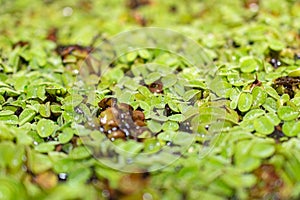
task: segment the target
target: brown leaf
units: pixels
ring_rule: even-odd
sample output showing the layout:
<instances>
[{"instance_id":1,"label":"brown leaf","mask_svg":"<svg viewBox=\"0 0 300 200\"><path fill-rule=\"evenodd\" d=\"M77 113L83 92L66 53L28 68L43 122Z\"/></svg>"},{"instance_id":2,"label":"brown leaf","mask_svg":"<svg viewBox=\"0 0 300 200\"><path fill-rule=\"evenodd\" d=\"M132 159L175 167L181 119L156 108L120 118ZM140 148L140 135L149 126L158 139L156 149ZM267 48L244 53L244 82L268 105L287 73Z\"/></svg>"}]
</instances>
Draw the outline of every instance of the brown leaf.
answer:
<instances>
[{"instance_id":1,"label":"brown leaf","mask_svg":"<svg viewBox=\"0 0 300 200\"><path fill-rule=\"evenodd\" d=\"M122 177L119 182L119 186L118 188L122 193L127 194L131 194L139 191L146 187L146 186L148 182L148 177L144 175L146 174L140 173L135 173L131 174L127 174Z\"/></svg>"},{"instance_id":2,"label":"brown leaf","mask_svg":"<svg viewBox=\"0 0 300 200\"><path fill-rule=\"evenodd\" d=\"M258 180L257 183L254 187L251 188L250 193L251 198L257 199L270 199L282 199L284 195L283 192L284 188L284 184L283 181L279 175L278 175L274 166L270 164L264 164L254 171L254 176L255 174Z\"/></svg>"},{"instance_id":3,"label":"brown leaf","mask_svg":"<svg viewBox=\"0 0 300 200\"><path fill-rule=\"evenodd\" d=\"M42 188L46 190L50 189L56 186L58 182L58 178L57 177L55 173L54 175L54 173L50 171L47 171L37 175L34 179L35 182Z\"/></svg>"}]
</instances>

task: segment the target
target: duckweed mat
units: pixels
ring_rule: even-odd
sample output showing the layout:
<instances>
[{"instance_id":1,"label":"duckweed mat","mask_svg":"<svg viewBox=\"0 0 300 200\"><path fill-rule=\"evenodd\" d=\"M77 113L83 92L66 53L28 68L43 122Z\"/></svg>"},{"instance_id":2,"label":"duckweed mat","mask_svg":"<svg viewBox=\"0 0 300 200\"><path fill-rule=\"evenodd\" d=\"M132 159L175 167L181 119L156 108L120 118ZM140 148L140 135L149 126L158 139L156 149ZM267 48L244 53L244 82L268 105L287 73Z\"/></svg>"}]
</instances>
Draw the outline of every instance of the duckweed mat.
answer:
<instances>
[{"instance_id":1,"label":"duckweed mat","mask_svg":"<svg viewBox=\"0 0 300 200\"><path fill-rule=\"evenodd\" d=\"M11 200L22 199L141 199L145 200L160 199L205 199L209 200L258 199L300 199L300 192L300 3L295 0L242 0L238 1L192 0L173 1L169 0L113 0L109 1L77 0L39 0L0 0L0 199Z\"/></svg>"}]
</instances>

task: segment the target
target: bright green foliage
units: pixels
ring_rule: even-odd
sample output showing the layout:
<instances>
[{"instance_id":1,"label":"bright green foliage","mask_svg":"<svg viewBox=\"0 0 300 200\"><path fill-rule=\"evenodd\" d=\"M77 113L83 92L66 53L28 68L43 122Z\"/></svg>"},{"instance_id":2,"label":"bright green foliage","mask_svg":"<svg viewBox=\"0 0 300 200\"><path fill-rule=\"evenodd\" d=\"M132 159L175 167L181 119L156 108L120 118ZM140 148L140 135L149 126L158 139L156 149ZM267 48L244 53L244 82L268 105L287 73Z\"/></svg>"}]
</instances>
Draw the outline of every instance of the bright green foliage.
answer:
<instances>
[{"instance_id":1,"label":"bright green foliage","mask_svg":"<svg viewBox=\"0 0 300 200\"><path fill-rule=\"evenodd\" d=\"M300 104L300 59L299 38L300 22L300 2L275 0L265 1L230 1L192 0L188 1L154 0L147 1L133 0L68 0L64 1L0 0L0 199L213 199L300 199L300 122L299 118ZM176 50L145 48L133 50L129 48L127 52L115 58L106 66L97 63L107 60L96 60L92 68L84 62L91 49L85 47L105 47L96 53L110 57L117 53L109 41L117 34L143 26L166 28L182 33L203 47L202 52L190 47L179 38L155 37L148 41L137 37L136 41L141 39L143 44L154 44L162 38ZM142 110L145 116L145 131L138 135L132 135L125 140L118 138L110 142L100 128L98 101L114 96L120 102L128 104L135 110ZM201 66L192 62L193 59L212 62L201 62ZM180 56L181 51L187 51L189 57ZM80 78L84 78L85 84L81 84ZM90 72L81 71L86 67ZM133 170L138 173L125 173Z\"/></svg>"}]
</instances>

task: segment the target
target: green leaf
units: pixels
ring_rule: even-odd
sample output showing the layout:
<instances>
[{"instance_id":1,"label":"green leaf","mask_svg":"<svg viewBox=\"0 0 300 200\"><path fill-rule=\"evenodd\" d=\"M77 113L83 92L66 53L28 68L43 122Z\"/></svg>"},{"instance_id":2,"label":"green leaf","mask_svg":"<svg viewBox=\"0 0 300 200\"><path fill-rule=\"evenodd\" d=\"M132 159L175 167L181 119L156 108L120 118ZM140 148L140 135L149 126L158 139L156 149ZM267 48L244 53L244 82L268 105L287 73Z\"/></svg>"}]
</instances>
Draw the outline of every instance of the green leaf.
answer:
<instances>
[{"instance_id":1,"label":"green leaf","mask_svg":"<svg viewBox=\"0 0 300 200\"><path fill-rule=\"evenodd\" d=\"M49 118L51 116L50 103L50 102L45 103L47 104L41 104L39 108L39 112L42 117Z\"/></svg>"},{"instance_id":2,"label":"green leaf","mask_svg":"<svg viewBox=\"0 0 300 200\"><path fill-rule=\"evenodd\" d=\"M207 88L206 84L202 81L198 80L189 80L189 81L186 86L194 88L207 89Z\"/></svg>"},{"instance_id":3,"label":"green leaf","mask_svg":"<svg viewBox=\"0 0 300 200\"><path fill-rule=\"evenodd\" d=\"M29 145L32 144L33 140L33 139L28 133L28 131L22 130L24 131L20 131L16 136L18 145L19 144Z\"/></svg>"},{"instance_id":4,"label":"green leaf","mask_svg":"<svg viewBox=\"0 0 300 200\"><path fill-rule=\"evenodd\" d=\"M204 106L199 108L199 112L197 112L196 114L200 113L199 114L200 118L200 120L204 120L204 121L201 122L206 122L205 120L211 121L213 121L219 119L227 119L228 114L226 114L227 110L222 108L216 107L204 107Z\"/></svg>"},{"instance_id":5,"label":"green leaf","mask_svg":"<svg viewBox=\"0 0 300 200\"><path fill-rule=\"evenodd\" d=\"M248 73L258 70L259 68L258 64L256 60L252 58L245 58L247 59L243 59L240 66L241 71L245 73Z\"/></svg>"},{"instance_id":6,"label":"green leaf","mask_svg":"<svg viewBox=\"0 0 300 200\"><path fill-rule=\"evenodd\" d=\"M249 110L251 107L253 99L252 100L252 95L249 93L241 93L241 94L238 101L238 108L241 112L245 112Z\"/></svg>"},{"instance_id":7,"label":"green leaf","mask_svg":"<svg viewBox=\"0 0 300 200\"><path fill-rule=\"evenodd\" d=\"M162 147L160 142L156 139L147 139L144 144L145 144L145 146L143 150L143 152L148 153L153 153L158 152L161 148Z\"/></svg>"},{"instance_id":8,"label":"green leaf","mask_svg":"<svg viewBox=\"0 0 300 200\"><path fill-rule=\"evenodd\" d=\"M43 172L51 168L52 167L52 163L48 156L43 154L38 153L32 150L31 150L28 157L28 166L31 171L36 174Z\"/></svg>"},{"instance_id":9,"label":"green leaf","mask_svg":"<svg viewBox=\"0 0 300 200\"><path fill-rule=\"evenodd\" d=\"M232 85L225 81L217 77L215 78L208 83L208 88L214 92L219 96L223 96L222 97L227 95L226 92L231 90L232 86Z\"/></svg>"},{"instance_id":10,"label":"green leaf","mask_svg":"<svg viewBox=\"0 0 300 200\"><path fill-rule=\"evenodd\" d=\"M179 126L177 122L171 121L167 121L163 123L162 128L165 132L167 130L171 130L175 131L179 129Z\"/></svg>"},{"instance_id":11,"label":"green leaf","mask_svg":"<svg viewBox=\"0 0 300 200\"><path fill-rule=\"evenodd\" d=\"M183 96L185 92L185 90L184 85L180 82L178 82L173 86L175 91L179 96Z\"/></svg>"},{"instance_id":12,"label":"green leaf","mask_svg":"<svg viewBox=\"0 0 300 200\"><path fill-rule=\"evenodd\" d=\"M0 121L5 123L8 124L15 125L19 123L19 120L17 116L15 115L11 115L7 116L0 116Z\"/></svg>"},{"instance_id":13,"label":"green leaf","mask_svg":"<svg viewBox=\"0 0 300 200\"><path fill-rule=\"evenodd\" d=\"M139 101L138 104L139 102L139 107L145 111L150 111L151 107L148 103L143 101Z\"/></svg>"},{"instance_id":14,"label":"green leaf","mask_svg":"<svg viewBox=\"0 0 300 200\"><path fill-rule=\"evenodd\" d=\"M296 121L288 121L283 124L282 129L283 132L286 136L291 137L299 135L300 131L300 121L294 122Z\"/></svg>"},{"instance_id":15,"label":"green leaf","mask_svg":"<svg viewBox=\"0 0 300 200\"><path fill-rule=\"evenodd\" d=\"M252 93L253 101L253 105L251 105L255 108L259 107L260 106L265 103L267 97L267 93L264 91L263 90L261 87L257 87L257 86L253 88Z\"/></svg>"},{"instance_id":16,"label":"green leaf","mask_svg":"<svg viewBox=\"0 0 300 200\"><path fill-rule=\"evenodd\" d=\"M138 53L141 58L146 59L150 59L151 58L151 54L148 50L142 49L143 50L139 50Z\"/></svg>"},{"instance_id":17,"label":"green leaf","mask_svg":"<svg viewBox=\"0 0 300 200\"><path fill-rule=\"evenodd\" d=\"M254 157L263 158L267 158L273 155L275 151L275 148L273 144L266 143L263 141L258 141L256 142L255 142L251 149L251 155Z\"/></svg>"},{"instance_id":18,"label":"green leaf","mask_svg":"<svg viewBox=\"0 0 300 200\"><path fill-rule=\"evenodd\" d=\"M185 118L183 114L174 114L170 116L168 116L168 119L172 121L181 122L185 120Z\"/></svg>"},{"instance_id":19,"label":"green leaf","mask_svg":"<svg viewBox=\"0 0 300 200\"><path fill-rule=\"evenodd\" d=\"M43 85L30 85L29 87L28 85L26 92L27 90L27 98L38 98L42 100L43 102L46 98L45 93L45 86Z\"/></svg>"},{"instance_id":20,"label":"green leaf","mask_svg":"<svg viewBox=\"0 0 300 200\"><path fill-rule=\"evenodd\" d=\"M83 100L83 97L81 95L77 94L73 94L71 95L66 97L63 101L62 109L64 109L66 111L73 111L74 107L78 106Z\"/></svg>"},{"instance_id":21,"label":"green leaf","mask_svg":"<svg viewBox=\"0 0 300 200\"><path fill-rule=\"evenodd\" d=\"M152 131L150 132L156 133L160 132L162 129L162 128L160 123L154 120L150 120L146 122L148 123L147 124L148 128Z\"/></svg>"},{"instance_id":22,"label":"green leaf","mask_svg":"<svg viewBox=\"0 0 300 200\"><path fill-rule=\"evenodd\" d=\"M125 142L121 141L120 140L118 144L115 144L119 147L115 150L119 153L123 155L137 154L143 149L144 145L145 144L140 143L136 143L138 142L132 140Z\"/></svg>"},{"instance_id":23,"label":"green leaf","mask_svg":"<svg viewBox=\"0 0 300 200\"><path fill-rule=\"evenodd\" d=\"M266 102L262 105L264 109L270 112L276 112L277 108L277 104L276 100L270 97L267 97Z\"/></svg>"},{"instance_id":24,"label":"green leaf","mask_svg":"<svg viewBox=\"0 0 300 200\"><path fill-rule=\"evenodd\" d=\"M55 145L59 144L57 143L59 142L51 141L53 142L41 143L39 145L35 146L35 148L34 149L38 152L42 153L46 153L54 150L55 149Z\"/></svg>"},{"instance_id":25,"label":"green leaf","mask_svg":"<svg viewBox=\"0 0 300 200\"><path fill-rule=\"evenodd\" d=\"M81 146L77 147L71 150L70 155L69 154L70 158L77 159L82 159L87 158L91 156L91 151L85 147L84 146Z\"/></svg>"},{"instance_id":26,"label":"green leaf","mask_svg":"<svg viewBox=\"0 0 300 200\"><path fill-rule=\"evenodd\" d=\"M83 183L87 182L90 177L91 177L92 173L91 169L89 168L79 168L75 170L70 173L68 177L68 181L72 182L74 184L79 183Z\"/></svg>"},{"instance_id":27,"label":"green leaf","mask_svg":"<svg viewBox=\"0 0 300 200\"><path fill-rule=\"evenodd\" d=\"M285 46L281 41L273 39L271 39L268 44L269 44L270 49L275 50L273 51L278 51L282 50Z\"/></svg>"},{"instance_id":28,"label":"green leaf","mask_svg":"<svg viewBox=\"0 0 300 200\"><path fill-rule=\"evenodd\" d=\"M264 116L266 116L266 118L268 118L271 123L275 126L279 125L279 124L281 121L275 113L268 113Z\"/></svg>"},{"instance_id":29,"label":"green leaf","mask_svg":"<svg viewBox=\"0 0 300 200\"><path fill-rule=\"evenodd\" d=\"M280 97L277 93L275 89L268 85L264 85L265 90L269 96L270 96L277 100L278 99L280 99Z\"/></svg>"},{"instance_id":30,"label":"green leaf","mask_svg":"<svg viewBox=\"0 0 300 200\"><path fill-rule=\"evenodd\" d=\"M146 97L148 97L152 95L152 94L147 87L143 86L140 86L138 89L139 92Z\"/></svg>"},{"instance_id":31,"label":"green leaf","mask_svg":"<svg viewBox=\"0 0 300 200\"><path fill-rule=\"evenodd\" d=\"M14 88L18 91L24 91L24 89L27 84L29 80L28 81L28 77L24 76L21 76L13 78L15 79Z\"/></svg>"},{"instance_id":32,"label":"green leaf","mask_svg":"<svg viewBox=\"0 0 300 200\"><path fill-rule=\"evenodd\" d=\"M199 93L201 92L198 90L191 89L193 90L189 90L184 93L183 98L184 101L188 101L192 99L193 97Z\"/></svg>"},{"instance_id":33,"label":"green leaf","mask_svg":"<svg viewBox=\"0 0 300 200\"><path fill-rule=\"evenodd\" d=\"M12 133L10 128L4 123L0 123L0 130L1 128L0 135L0 139L3 140L13 140L14 138L14 134Z\"/></svg>"},{"instance_id":34,"label":"green leaf","mask_svg":"<svg viewBox=\"0 0 300 200\"><path fill-rule=\"evenodd\" d=\"M37 133L38 133L40 137L47 137L54 133L58 127L53 121L45 119L41 119L37 124L36 129L37 129Z\"/></svg>"},{"instance_id":35,"label":"green leaf","mask_svg":"<svg viewBox=\"0 0 300 200\"><path fill-rule=\"evenodd\" d=\"M239 141L238 143L235 147L235 153L234 158L236 166L241 170L247 172L249 172L255 169L260 166L261 162L260 158L252 157L250 154L250 150L252 147L253 143L249 140L244 140L246 141Z\"/></svg>"},{"instance_id":36,"label":"green leaf","mask_svg":"<svg viewBox=\"0 0 300 200\"><path fill-rule=\"evenodd\" d=\"M62 113L62 110L60 105L51 105L50 108L51 112L55 114L60 113Z\"/></svg>"},{"instance_id":37,"label":"green leaf","mask_svg":"<svg viewBox=\"0 0 300 200\"><path fill-rule=\"evenodd\" d=\"M56 173L64 173L70 171L72 171L76 165L76 160L74 160L68 157L69 158L63 158L58 160L54 162L53 169Z\"/></svg>"},{"instance_id":38,"label":"green leaf","mask_svg":"<svg viewBox=\"0 0 300 200\"><path fill-rule=\"evenodd\" d=\"M6 94L6 95L11 97L15 97L21 94L19 93L21 92L19 92L7 87L0 87L0 94L2 95Z\"/></svg>"},{"instance_id":39,"label":"green leaf","mask_svg":"<svg viewBox=\"0 0 300 200\"><path fill-rule=\"evenodd\" d=\"M164 88L168 88L174 85L175 84L176 84L178 78L177 77L175 74L169 74L166 76L162 77L161 82L162 80L163 86Z\"/></svg>"},{"instance_id":40,"label":"green leaf","mask_svg":"<svg viewBox=\"0 0 300 200\"><path fill-rule=\"evenodd\" d=\"M186 147L189 145L191 145L195 138L195 135L185 132L175 132L174 137L174 139L172 141L173 143L181 146Z\"/></svg>"},{"instance_id":41,"label":"green leaf","mask_svg":"<svg viewBox=\"0 0 300 200\"><path fill-rule=\"evenodd\" d=\"M179 110L177 103L173 101L170 101L167 103L168 105L171 109L172 110L176 112L180 111Z\"/></svg>"},{"instance_id":42,"label":"green leaf","mask_svg":"<svg viewBox=\"0 0 300 200\"><path fill-rule=\"evenodd\" d=\"M28 195L24 186L19 180L9 175L5 175L7 176L1 176L0 179L0 187L1 199L5 200L20 199L28 199Z\"/></svg>"},{"instance_id":43,"label":"green leaf","mask_svg":"<svg viewBox=\"0 0 300 200\"><path fill-rule=\"evenodd\" d=\"M274 126L272 122L266 117L265 116L261 116L261 117L255 119L253 123L255 130L260 133L267 135L272 133L274 130Z\"/></svg>"},{"instance_id":44,"label":"green leaf","mask_svg":"<svg viewBox=\"0 0 300 200\"><path fill-rule=\"evenodd\" d=\"M72 139L74 132L72 128L68 127L66 128L64 128L62 132L62 134L61 132L58 136L58 139L61 144L64 144L68 142Z\"/></svg>"},{"instance_id":45,"label":"green leaf","mask_svg":"<svg viewBox=\"0 0 300 200\"><path fill-rule=\"evenodd\" d=\"M132 65L131 70L135 77L143 76L144 77L149 73L147 69L144 65Z\"/></svg>"},{"instance_id":46,"label":"green leaf","mask_svg":"<svg viewBox=\"0 0 300 200\"><path fill-rule=\"evenodd\" d=\"M10 162L11 164L12 158L14 155L15 146L12 142L8 141L4 141L6 142L1 142L0 145L0 152L1 150L0 159L0 164L1 168L5 167L9 165Z\"/></svg>"},{"instance_id":47,"label":"green leaf","mask_svg":"<svg viewBox=\"0 0 300 200\"><path fill-rule=\"evenodd\" d=\"M111 81L116 82L118 82L123 78L124 74L123 70L118 68L116 68L112 69L111 71L109 71L107 75Z\"/></svg>"},{"instance_id":48,"label":"green leaf","mask_svg":"<svg viewBox=\"0 0 300 200\"><path fill-rule=\"evenodd\" d=\"M145 76L145 80L144 80L147 85L151 84L152 83L153 83L159 79L160 79L161 75L161 74L157 72L153 72L149 74L148 74L146 78Z\"/></svg>"},{"instance_id":49,"label":"green leaf","mask_svg":"<svg viewBox=\"0 0 300 200\"><path fill-rule=\"evenodd\" d=\"M31 122L35 116L36 114L36 112L34 110L29 108L25 108L22 112L19 117L19 125L21 126L27 122Z\"/></svg>"},{"instance_id":50,"label":"green leaf","mask_svg":"<svg viewBox=\"0 0 300 200\"><path fill-rule=\"evenodd\" d=\"M134 94L131 92L127 91L123 91L119 97L118 98L119 102L130 104L133 100L134 98Z\"/></svg>"},{"instance_id":51,"label":"green leaf","mask_svg":"<svg viewBox=\"0 0 300 200\"><path fill-rule=\"evenodd\" d=\"M238 123L240 118L238 114L235 110L228 108L226 108L228 112L226 112L225 117L224 119L236 124Z\"/></svg>"},{"instance_id":52,"label":"green leaf","mask_svg":"<svg viewBox=\"0 0 300 200\"><path fill-rule=\"evenodd\" d=\"M231 187L236 188L240 188L241 186L241 185L245 187L249 187L253 186L256 182L256 178L255 176L251 174L245 175L238 174L237 172L229 173L231 172L226 172L221 178L225 183Z\"/></svg>"},{"instance_id":53,"label":"green leaf","mask_svg":"<svg viewBox=\"0 0 300 200\"><path fill-rule=\"evenodd\" d=\"M136 51L131 51L133 52L130 52L126 54L126 58L128 62L132 62L137 58L138 54Z\"/></svg>"},{"instance_id":54,"label":"green leaf","mask_svg":"<svg viewBox=\"0 0 300 200\"><path fill-rule=\"evenodd\" d=\"M255 119L265 114L265 111L261 109L252 109L254 110L249 110L251 111L247 112L243 119L244 120L246 121L247 119L248 121L251 120Z\"/></svg>"},{"instance_id":55,"label":"green leaf","mask_svg":"<svg viewBox=\"0 0 300 200\"><path fill-rule=\"evenodd\" d=\"M298 117L299 113L296 109L290 106L281 106L280 108L279 106L277 113L278 111L278 114L279 118L283 120L288 121L295 119Z\"/></svg>"},{"instance_id":56,"label":"green leaf","mask_svg":"<svg viewBox=\"0 0 300 200\"><path fill-rule=\"evenodd\" d=\"M15 114L14 113L14 111L8 110L4 110L0 111L0 116L7 116Z\"/></svg>"},{"instance_id":57,"label":"green leaf","mask_svg":"<svg viewBox=\"0 0 300 200\"><path fill-rule=\"evenodd\" d=\"M300 69L295 69L297 70L292 71L287 75L290 77L299 77L300 75Z\"/></svg>"},{"instance_id":58,"label":"green leaf","mask_svg":"<svg viewBox=\"0 0 300 200\"><path fill-rule=\"evenodd\" d=\"M168 131L164 131L164 132L158 134L157 138L164 141L173 141L177 134L176 132L169 130Z\"/></svg>"},{"instance_id":59,"label":"green leaf","mask_svg":"<svg viewBox=\"0 0 300 200\"><path fill-rule=\"evenodd\" d=\"M240 97L241 92L238 90L233 88L230 94L230 100L231 98L230 107L232 109L236 109L238 105L239 95Z\"/></svg>"},{"instance_id":60,"label":"green leaf","mask_svg":"<svg viewBox=\"0 0 300 200\"><path fill-rule=\"evenodd\" d=\"M133 91L136 91L140 86L139 82L137 81L139 80L133 80L133 79L126 76L119 82L121 82L125 85L124 86Z\"/></svg>"}]
</instances>

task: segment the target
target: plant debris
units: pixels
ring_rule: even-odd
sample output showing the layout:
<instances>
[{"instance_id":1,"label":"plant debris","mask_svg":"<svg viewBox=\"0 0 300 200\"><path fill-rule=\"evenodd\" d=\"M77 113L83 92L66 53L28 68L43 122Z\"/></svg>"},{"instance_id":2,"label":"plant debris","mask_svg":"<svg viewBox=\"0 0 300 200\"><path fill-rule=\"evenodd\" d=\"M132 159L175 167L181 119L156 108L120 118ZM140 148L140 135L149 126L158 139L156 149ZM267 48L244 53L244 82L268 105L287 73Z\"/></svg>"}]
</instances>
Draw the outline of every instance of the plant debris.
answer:
<instances>
[{"instance_id":1,"label":"plant debris","mask_svg":"<svg viewBox=\"0 0 300 200\"><path fill-rule=\"evenodd\" d=\"M113 98L106 98L101 100L98 104L101 110L99 115L100 125L100 130L104 132L109 139L113 141L116 139L123 139L128 138L138 140L139 136L145 132L150 132L146 127L145 117L142 111L138 110L134 110L131 106L125 103L117 103L117 100Z\"/></svg>"},{"instance_id":2,"label":"plant debris","mask_svg":"<svg viewBox=\"0 0 300 200\"><path fill-rule=\"evenodd\" d=\"M262 198L278 199L282 199L284 196L283 192L284 184L283 186L283 181L278 175L273 165L268 164L264 164L254 171L255 176L258 178L258 184L252 188L250 192L251 198L261 199Z\"/></svg>"},{"instance_id":3,"label":"plant debris","mask_svg":"<svg viewBox=\"0 0 300 200\"><path fill-rule=\"evenodd\" d=\"M294 77L284 76L286 77L281 77L276 79L274 82L274 87L279 94L284 94L284 93L288 94L292 99L297 91L298 93L300 82L300 77Z\"/></svg>"},{"instance_id":4,"label":"plant debris","mask_svg":"<svg viewBox=\"0 0 300 200\"><path fill-rule=\"evenodd\" d=\"M128 0L126 4L127 4L127 8L128 7L131 9L136 9L142 6L148 5L152 3L151 2L150 0Z\"/></svg>"}]
</instances>

